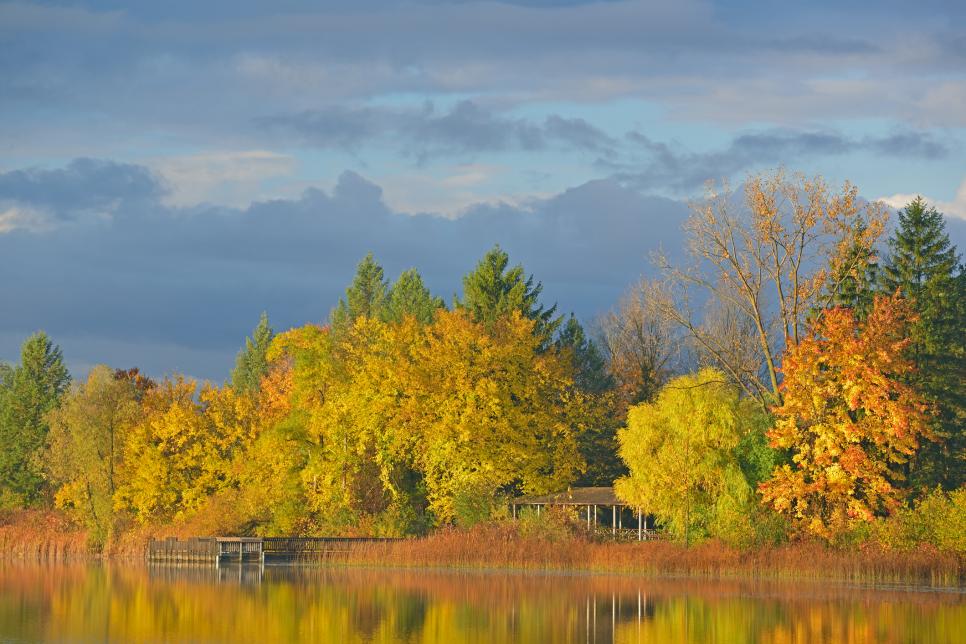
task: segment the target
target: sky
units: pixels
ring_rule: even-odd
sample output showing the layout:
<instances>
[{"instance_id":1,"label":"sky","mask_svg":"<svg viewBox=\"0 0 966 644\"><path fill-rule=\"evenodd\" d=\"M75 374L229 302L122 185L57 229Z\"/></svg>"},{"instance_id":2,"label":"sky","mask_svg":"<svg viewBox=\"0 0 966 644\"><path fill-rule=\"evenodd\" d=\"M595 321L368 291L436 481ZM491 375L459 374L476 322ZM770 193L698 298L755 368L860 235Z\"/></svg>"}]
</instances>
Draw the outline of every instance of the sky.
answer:
<instances>
[{"instance_id":1,"label":"sky","mask_svg":"<svg viewBox=\"0 0 966 644\"><path fill-rule=\"evenodd\" d=\"M790 3L739 1L430 0L224 1L169 0L165 2L0 2L0 360L16 361L22 340L42 328L60 345L75 375L98 363L222 381L263 310L277 330L326 319L366 252L373 252L390 279L415 266L433 291L451 302L463 275L497 242L543 284L545 299L590 324L642 275L650 273L652 252L682 248L681 225L708 180L739 184L750 174L778 167L823 176L833 186L854 182L862 196L898 207L920 194L944 212L953 242L966 249L966 3L954 1L845 0Z\"/></svg>"}]
</instances>

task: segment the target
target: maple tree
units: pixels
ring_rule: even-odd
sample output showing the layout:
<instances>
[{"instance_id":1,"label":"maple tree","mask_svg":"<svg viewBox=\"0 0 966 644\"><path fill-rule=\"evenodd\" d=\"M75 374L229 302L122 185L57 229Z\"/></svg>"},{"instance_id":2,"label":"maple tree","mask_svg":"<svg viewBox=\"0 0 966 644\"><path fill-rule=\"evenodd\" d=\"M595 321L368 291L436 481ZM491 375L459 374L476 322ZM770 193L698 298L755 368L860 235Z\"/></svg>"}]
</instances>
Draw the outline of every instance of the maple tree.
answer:
<instances>
[{"instance_id":1,"label":"maple tree","mask_svg":"<svg viewBox=\"0 0 966 644\"><path fill-rule=\"evenodd\" d=\"M877 297L865 322L860 325L852 308L827 309L804 338L786 351L783 361L783 404L774 409L775 426L767 433L773 447L792 450L792 464L776 468L771 478L758 486L764 501L778 511L790 515L804 531L830 539L860 522L870 522L875 516L896 510L903 495L901 465L914 455L922 438L928 437L925 401L903 380L914 367L903 352L908 343L907 330L913 316L906 302L898 296Z\"/></svg>"}]
</instances>

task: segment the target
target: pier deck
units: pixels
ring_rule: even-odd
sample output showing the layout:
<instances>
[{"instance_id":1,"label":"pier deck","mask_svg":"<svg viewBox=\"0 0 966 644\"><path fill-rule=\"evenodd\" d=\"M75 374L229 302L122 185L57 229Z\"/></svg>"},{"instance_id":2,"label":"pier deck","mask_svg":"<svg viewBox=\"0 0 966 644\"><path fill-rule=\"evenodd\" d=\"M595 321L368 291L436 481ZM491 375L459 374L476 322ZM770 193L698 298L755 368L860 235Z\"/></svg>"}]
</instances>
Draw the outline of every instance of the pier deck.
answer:
<instances>
[{"instance_id":1,"label":"pier deck","mask_svg":"<svg viewBox=\"0 0 966 644\"><path fill-rule=\"evenodd\" d=\"M174 536L163 540L150 539L146 552L147 561L155 563L220 564L251 563L255 564L302 563L322 560L330 556L347 552L351 543L394 541L386 538L318 537L199 537L180 540Z\"/></svg>"}]
</instances>

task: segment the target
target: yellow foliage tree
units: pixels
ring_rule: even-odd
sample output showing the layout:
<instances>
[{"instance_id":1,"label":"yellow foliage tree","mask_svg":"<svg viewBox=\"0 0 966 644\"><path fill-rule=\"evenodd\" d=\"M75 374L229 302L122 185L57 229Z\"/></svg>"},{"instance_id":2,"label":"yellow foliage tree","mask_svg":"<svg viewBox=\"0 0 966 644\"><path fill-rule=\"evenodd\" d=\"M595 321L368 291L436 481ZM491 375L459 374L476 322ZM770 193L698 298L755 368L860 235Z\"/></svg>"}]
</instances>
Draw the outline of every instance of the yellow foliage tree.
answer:
<instances>
[{"instance_id":1,"label":"yellow foliage tree","mask_svg":"<svg viewBox=\"0 0 966 644\"><path fill-rule=\"evenodd\" d=\"M202 508L210 495L238 484L236 460L254 441L257 416L255 406L248 397L237 395L230 387L220 388L204 385L195 402L196 382L178 377L147 392L142 403L144 415L129 431L125 445L124 481L115 494L115 504L132 510L139 521L182 519Z\"/></svg>"},{"instance_id":2,"label":"yellow foliage tree","mask_svg":"<svg viewBox=\"0 0 966 644\"><path fill-rule=\"evenodd\" d=\"M686 542L708 535L721 536L734 530L734 523L747 519L747 507L752 492L740 468L735 452L741 438L743 405L736 386L719 370L705 367L700 372L672 379L660 392L654 402L636 405L629 410L627 426L618 432L619 452L631 473L615 482L615 491L619 498L655 516L673 536Z\"/></svg>"}]
</instances>

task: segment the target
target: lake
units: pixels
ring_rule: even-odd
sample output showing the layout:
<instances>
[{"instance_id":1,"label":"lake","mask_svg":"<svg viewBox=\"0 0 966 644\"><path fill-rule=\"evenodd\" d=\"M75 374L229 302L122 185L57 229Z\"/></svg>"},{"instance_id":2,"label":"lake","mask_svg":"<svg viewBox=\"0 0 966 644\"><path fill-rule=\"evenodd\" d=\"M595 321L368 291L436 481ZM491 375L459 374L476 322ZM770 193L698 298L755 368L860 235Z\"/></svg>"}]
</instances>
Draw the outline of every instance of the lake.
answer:
<instances>
[{"instance_id":1,"label":"lake","mask_svg":"<svg viewBox=\"0 0 966 644\"><path fill-rule=\"evenodd\" d=\"M40 565L0 562L0 641L115 642L412 642L445 644L523 642L966 642L966 595L960 592L895 589L867 589L825 584L651 579L623 576L411 570L270 567L179 568L138 564Z\"/></svg>"}]
</instances>

